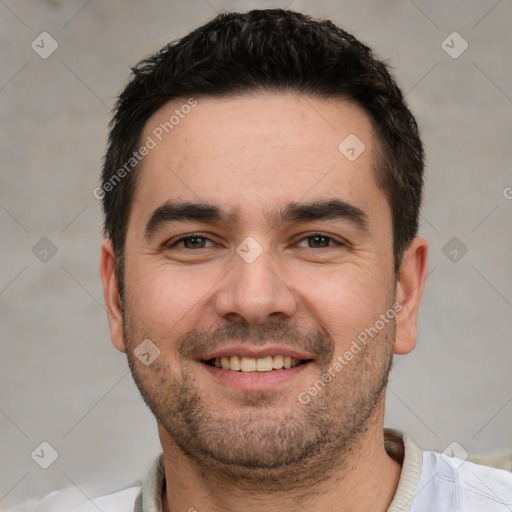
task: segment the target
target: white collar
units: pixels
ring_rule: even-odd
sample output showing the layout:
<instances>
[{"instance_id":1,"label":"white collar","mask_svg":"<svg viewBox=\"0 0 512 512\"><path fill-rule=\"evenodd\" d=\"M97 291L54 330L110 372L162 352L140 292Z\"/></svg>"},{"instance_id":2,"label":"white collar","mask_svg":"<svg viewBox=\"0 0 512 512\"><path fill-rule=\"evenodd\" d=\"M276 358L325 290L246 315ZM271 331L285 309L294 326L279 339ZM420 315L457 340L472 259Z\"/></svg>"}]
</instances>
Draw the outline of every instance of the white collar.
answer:
<instances>
[{"instance_id":1,"label":"white collar","mask_svg":"<svg viewBox=\"0 0 512 512\"><path fill-rule=\"evenodd\" d=\"M422 464L422 452L406 434L394 429L384 429L385 448L388 454L398 462L402 464L402 470L396 492L387 512L409 512L419 483ZM162 512L162 495L165 484L165 473L163 452L155 460L144 480L139 494L136 499L134 512Z\"/></svg>"}]
</instances>

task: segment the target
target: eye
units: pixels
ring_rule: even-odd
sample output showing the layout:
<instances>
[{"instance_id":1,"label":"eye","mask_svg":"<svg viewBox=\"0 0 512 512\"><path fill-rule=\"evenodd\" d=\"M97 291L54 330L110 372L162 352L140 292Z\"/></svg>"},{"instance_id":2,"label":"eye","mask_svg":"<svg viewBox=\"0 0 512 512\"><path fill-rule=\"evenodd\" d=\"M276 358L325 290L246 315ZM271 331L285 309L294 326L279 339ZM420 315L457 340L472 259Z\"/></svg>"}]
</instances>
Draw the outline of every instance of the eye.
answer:
<instances>
[{"instance_id":1,"label":"eye","mask_svg":"<svg viewBox=\"0 0 512 512\"><path fill-rule=\"evenodd\" d=\"M300 247L314 248L317 249L326 248L335 245L343 245L332 237L319 233L315 233L301 239L297 245Z\"/></svg>"},{"instance_id":2,"label":"eye","mask_svg":"<svg viewBox=\"0 0 512 512\"><path fill-rule=\"evenodd\" d=\"M207 247L211 247L215 244L208 238L199 234L191 234L186 236L181 237L169 245L169 249L170 248L178 247L188 249L202 249Z\"/></svg>"}]
</instances>

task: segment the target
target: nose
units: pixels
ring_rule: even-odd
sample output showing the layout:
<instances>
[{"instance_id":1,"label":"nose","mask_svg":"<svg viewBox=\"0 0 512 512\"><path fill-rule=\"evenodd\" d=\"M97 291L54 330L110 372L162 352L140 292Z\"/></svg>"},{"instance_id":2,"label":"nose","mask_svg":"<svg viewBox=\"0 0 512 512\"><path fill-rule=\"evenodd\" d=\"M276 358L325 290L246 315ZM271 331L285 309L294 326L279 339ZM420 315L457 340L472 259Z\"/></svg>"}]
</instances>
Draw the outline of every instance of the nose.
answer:
<instances>
[{"instance_id":1,"label":"nose","mask_svg":"<svg viewBox=\"0 0 512 512\"><path fill-rule=\"evenodd\" d=\"M232 321L245 322L252 325L262 324L270 320L280 318L284 319L292 317L297 312L297 300L289 285L285 283L284 275L280 275L279 267L267 249L254 261L248 262L238 255L234 255L233 267L223 280L213 299L216 312L220 317Z\"/></svg>"}]
</instances>

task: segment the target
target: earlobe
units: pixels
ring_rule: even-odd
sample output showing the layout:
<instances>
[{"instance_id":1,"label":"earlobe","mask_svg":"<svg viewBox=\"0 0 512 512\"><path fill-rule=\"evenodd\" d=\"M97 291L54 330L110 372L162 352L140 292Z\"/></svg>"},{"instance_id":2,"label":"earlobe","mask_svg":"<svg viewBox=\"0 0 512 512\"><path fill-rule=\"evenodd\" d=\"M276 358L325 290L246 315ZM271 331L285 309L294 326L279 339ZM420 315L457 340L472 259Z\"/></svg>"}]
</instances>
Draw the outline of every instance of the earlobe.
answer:
<instances>
[{"instance_id":1,"label":"earlobe","mask_svg":"<svg viewBox=\"0 0 512 512\"><path fill-rule=\"evenodd\" d=\"M102 245L100 261L100 273L103 285L104 299L107 312L112 343L120 352L125 352L126 348L122 325L123 327L122 307L119 292L119 288L115 271L115 253L110 239L105 239Z\"/></svg>"},{"instance_id":2,"label":"earlobe","mask_svg":"<svg viewBox=\"0 0 512 512\"><path fill-rule=\"evenodd\" d=\"M427 273L428 261L427 263L428 249L428 243L423 237L415 237L403 255L396 286L396 300L398 304L396 318L396 333L394 347L394 354L406 354L413 350L416 344L417 334L417 318Z\"/></svg>"}]
</instances>

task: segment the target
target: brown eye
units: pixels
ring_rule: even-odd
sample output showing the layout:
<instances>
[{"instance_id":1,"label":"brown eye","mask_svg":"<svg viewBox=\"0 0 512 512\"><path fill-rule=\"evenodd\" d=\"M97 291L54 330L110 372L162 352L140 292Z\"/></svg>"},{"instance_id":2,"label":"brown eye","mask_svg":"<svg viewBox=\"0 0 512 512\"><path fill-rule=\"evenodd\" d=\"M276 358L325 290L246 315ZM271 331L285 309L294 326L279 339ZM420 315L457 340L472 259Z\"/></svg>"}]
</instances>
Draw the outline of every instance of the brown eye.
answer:
<instances>
[{"instance_id":1,"label":"brown eye","mask_svg":"<svg viewBox=\"0 0 512 512\"><path fill-rule=\"evenodd\" d=\"M188 234L166 244L166 248L171 249L200 249L207 248L215 246L214 242L209 238L201 234Z\"/></svg>"},{"instance_id":2,"label":"brown eye","mask_svg":"<svg viewBox=\"0 0 512 512\"><path fill-rule=\"evenodd\" d=\"M312 248L322 248L327 247L329 246L332 239L329 237L321 235L316 235L308 237L308 246Z\"/></svg>"},{"instance_id":3,"label":"brown eye","mask_svg":"<svg viewBox=\"0 0 512 512\"><path fill-rule=\"evenodd\" d=\"M206 245L206 240L208 240L204 237L198 236L192 236L184 238L179 241L182 242L184 247L188 249L197 249L204 248Z\"/></svg>"}]
</instances>

